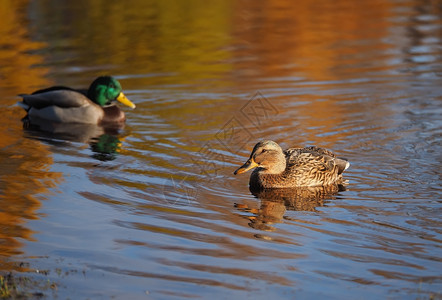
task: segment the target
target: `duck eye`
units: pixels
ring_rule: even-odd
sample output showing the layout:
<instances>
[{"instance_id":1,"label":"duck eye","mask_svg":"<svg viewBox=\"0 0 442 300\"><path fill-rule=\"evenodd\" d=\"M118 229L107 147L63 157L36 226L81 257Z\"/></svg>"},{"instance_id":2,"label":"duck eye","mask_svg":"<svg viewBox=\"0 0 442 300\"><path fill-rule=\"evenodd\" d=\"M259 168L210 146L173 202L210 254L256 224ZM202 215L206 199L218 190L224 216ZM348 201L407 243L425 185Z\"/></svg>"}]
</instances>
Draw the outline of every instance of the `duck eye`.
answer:
<instances>
[{"instance_id":1,"label":"duck eye","mask_svg":"<svg viewBox=\"0 0 442 300\"><path fill-rule=\"evenodd\" d=\"M266 149L263 149L261 153L263 153L267 151Z\"/></svg>"}]
</instances>

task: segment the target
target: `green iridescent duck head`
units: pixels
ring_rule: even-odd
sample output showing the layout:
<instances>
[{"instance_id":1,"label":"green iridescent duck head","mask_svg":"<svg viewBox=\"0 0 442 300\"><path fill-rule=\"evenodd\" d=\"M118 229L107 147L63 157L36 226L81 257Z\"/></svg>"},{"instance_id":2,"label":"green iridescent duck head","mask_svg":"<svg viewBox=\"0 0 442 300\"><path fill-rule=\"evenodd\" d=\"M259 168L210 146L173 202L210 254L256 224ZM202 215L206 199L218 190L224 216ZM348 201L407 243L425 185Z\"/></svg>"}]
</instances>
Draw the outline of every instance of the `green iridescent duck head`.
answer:
<instances>
[{"instance_id":1,"label":"green iridescent duck head","mask_svg":"<svg viewBox=\"0 0 442 300\"><path fill-rule=\"evenodd\" d=\"M121 84L114 78L110 76L101 76L92 82L89 88L87 93L87 97L97 104L101 106L105 106L111 104L112 101L118 101L125 105L135 109L135 104L130 101L124 94L122 91Z\"/></svg>"}]
</instances>

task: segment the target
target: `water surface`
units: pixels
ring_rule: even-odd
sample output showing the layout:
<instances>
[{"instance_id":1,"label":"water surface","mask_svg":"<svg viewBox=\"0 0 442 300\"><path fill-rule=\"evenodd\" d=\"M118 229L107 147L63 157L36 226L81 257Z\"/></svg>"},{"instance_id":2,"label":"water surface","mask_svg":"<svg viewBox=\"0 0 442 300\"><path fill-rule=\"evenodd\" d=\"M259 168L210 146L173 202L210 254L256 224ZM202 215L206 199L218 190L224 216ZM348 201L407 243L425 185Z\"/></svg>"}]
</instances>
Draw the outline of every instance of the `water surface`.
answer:
<instances>
[{"instance_id":1,"label":"water surface","mask_svg":"<svg viewBox=\"0 0 442 300\"><path fill-rule=\"evenodd\" d=\"M376 299L383 298L427 299L441 296L441 197L442 75L440 5L434 1L297 1L272 1L261 3L246 1L193 1L185 5L175 1L131 1L127 2L89 1L64 2L48 1L5 1L0 10L0 104L2 109L0 151L0 269L56 283L57 290L40 288L47 297L158 299L212 297ZM126 110L127 125L117 132L99 128L69 127L60 133L22 129L23 111L15 105L16 95L54 84L86 88L96 76L111 73L121 82L126 95L138 106L135 110ZM248 174L235 176L232 171L245 162L256 141L272 138L284 147L315 145L330 149L352 162L344 177L350 181L345 190L316 189L253 195L248 189Z\"/></svg>"}]
</instances>

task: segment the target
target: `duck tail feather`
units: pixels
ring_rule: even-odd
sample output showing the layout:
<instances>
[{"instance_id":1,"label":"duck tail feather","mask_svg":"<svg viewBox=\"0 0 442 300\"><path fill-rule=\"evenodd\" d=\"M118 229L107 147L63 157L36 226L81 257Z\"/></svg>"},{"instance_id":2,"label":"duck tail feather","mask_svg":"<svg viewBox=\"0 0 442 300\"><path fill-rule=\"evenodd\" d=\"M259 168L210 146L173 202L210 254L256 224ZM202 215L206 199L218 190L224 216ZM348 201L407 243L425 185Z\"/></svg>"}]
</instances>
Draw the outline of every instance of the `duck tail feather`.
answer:
<instances>
[{"instance_id":1,"label":"duck tail feather","mask_svg":"<svg viewBox=\"0 0 442 300\"><path fill-rule=\"evenodd\" d=\"M17 102L17 105L21 107L26 111L29 111L30 107L29 105L22 101L18 101L20 102Z\"/></svg>"},{"instance_id":2,"label":"duck tail feather","mask_svg":"<svg viewBox=\"0 0 442 300\"><path fill-rule=\"evenodd\" d=\"M338 167L338 174L342 174L344 171L350 167L350 164L348 160L344 158L335 158L335 162Z\"/></svg>"}]
</instances>

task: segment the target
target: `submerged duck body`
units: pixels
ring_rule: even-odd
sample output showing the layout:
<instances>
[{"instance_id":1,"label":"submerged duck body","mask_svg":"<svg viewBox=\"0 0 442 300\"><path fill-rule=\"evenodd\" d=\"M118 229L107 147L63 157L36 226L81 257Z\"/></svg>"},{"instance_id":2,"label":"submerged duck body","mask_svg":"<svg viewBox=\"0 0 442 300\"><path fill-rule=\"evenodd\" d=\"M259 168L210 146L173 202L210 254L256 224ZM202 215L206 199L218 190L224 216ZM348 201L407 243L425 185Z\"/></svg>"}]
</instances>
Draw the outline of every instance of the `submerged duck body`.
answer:
<instances>
[{"instance_id":1,"label":"submerged duck body","mask_svg":"<svg viewBox=\"0 0 442 300\"><path fill-rule=\"evenodd\" d=\"M313 186L325 186L335 184L343 183L342 174L351 164L345 159L339 158L328 150L318 147L290 148L283 151L281 147L276 142L270 141L262 141L256 144L249 158L246 163L235 171L234 175L246 172L251 169L256 168L251 174L249 184L251 189L282 188L291 188Z\"/></svg>"},{"instance_id":2,"label":"submerged duck body","mask_svg":"<svg viewBox=\"0 0 442 300\"><path fill-rule=\"evenodd\" d=\"M27 111L27 118L31 120L34 118L60 123L80 123L93 124L122 123L125 121L125 113L117 106L111 102L118 101L134 109L135 105L126 97L122 91L120 83L112 77L108 76L103 76L97 78L91 85L88 90L78 90L67 87L60 86L56 86L36 91L31 94L25 94L19 95L24 99L18 104Z\"/></svg>"}]
</instances>

